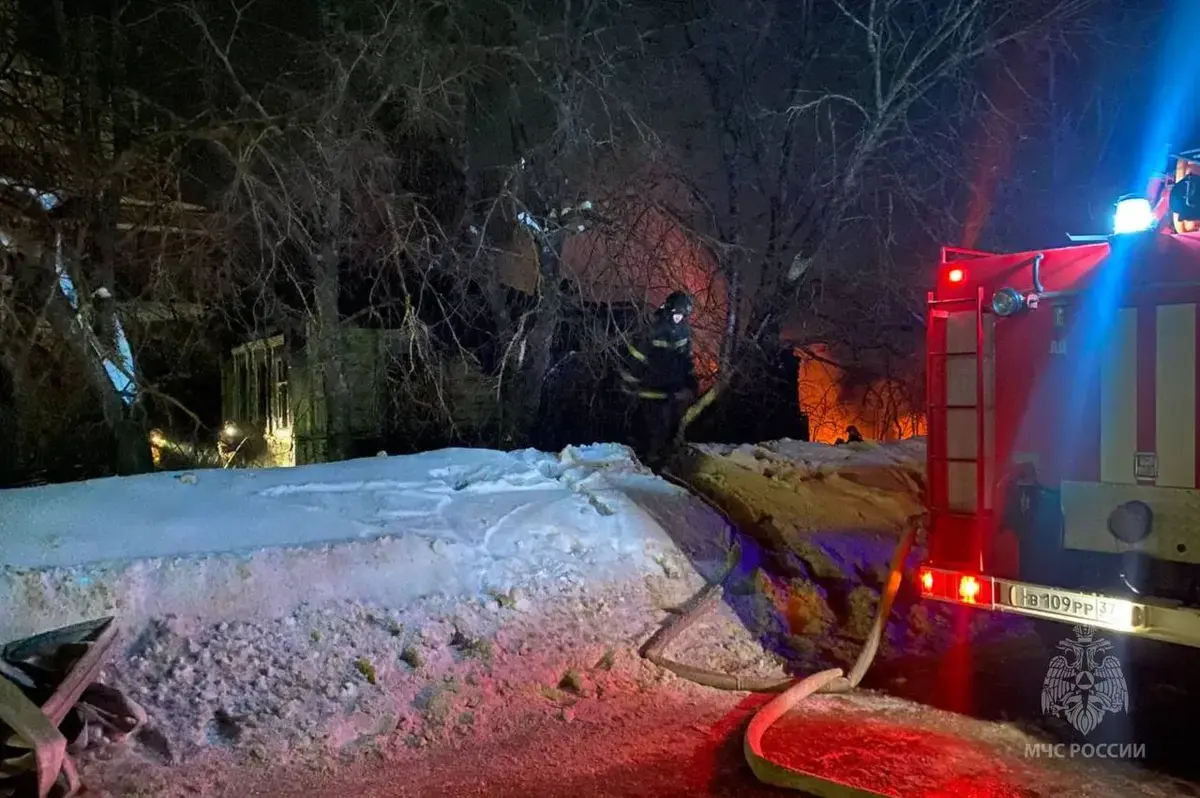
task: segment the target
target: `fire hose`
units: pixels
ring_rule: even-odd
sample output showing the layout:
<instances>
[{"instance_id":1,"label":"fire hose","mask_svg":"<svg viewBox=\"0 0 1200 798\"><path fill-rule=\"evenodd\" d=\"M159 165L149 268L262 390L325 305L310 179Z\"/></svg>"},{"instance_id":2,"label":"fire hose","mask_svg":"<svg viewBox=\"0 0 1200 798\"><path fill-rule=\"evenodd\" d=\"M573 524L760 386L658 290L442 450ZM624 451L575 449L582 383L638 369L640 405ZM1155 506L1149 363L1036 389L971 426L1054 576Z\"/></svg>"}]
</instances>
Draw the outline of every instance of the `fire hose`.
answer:
<instances>
[{"instance_id":1,"label":"fire hose","mask_svg":"<svg viewBox=\"0 0 1200 798\"><path fill-rule=\"evenodd\" d=\"M669 660L663 653L666 647L721 601L724 583L736 569L741 559L740 543L733 539L723 571L680 607L638 651L643 658L683 679L716 689L757 693L779 694L758 710L746 729L743 744L745 758L758 780L774 786L800 790L826 797L873 796L877 794L782 766L768 759L763 750L763 738L769 728L812 694L848 693L858 687L877 654L891 609L903 578L903 570L923 516L910 518L892 557L888 577L870 630L855 663L847 675L841 668L827 669L802 678L770 679L748 679L714 670L700 668ZM724 519L732 531L737 527L725 512L712 501L680 478L668 473L661 476L697 496Z\"/></svg>"}]
</instances>

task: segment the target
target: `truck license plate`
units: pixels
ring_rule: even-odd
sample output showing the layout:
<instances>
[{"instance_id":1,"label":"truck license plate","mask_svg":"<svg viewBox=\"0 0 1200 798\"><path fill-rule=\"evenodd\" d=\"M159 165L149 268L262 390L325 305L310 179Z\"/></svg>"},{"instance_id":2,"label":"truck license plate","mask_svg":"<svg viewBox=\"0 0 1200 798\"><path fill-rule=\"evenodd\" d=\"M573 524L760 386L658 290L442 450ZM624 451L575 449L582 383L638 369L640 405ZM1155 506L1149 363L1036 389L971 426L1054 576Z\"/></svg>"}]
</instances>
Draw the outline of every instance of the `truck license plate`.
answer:
<instances>
[{"instance_id":1,"label":"truck license plate","mask_svg":"<svg viewBox=\"0 0 1200 798\"><path fill-rule=\"evenodd\" d=\"M1123 627L1131 623L1131 605L1125 601L1063 591L1020 585L1011 585L1009 598L1014 607L1077 621L1085 621L1100 625Z\"/></svg>"}]
</instances>

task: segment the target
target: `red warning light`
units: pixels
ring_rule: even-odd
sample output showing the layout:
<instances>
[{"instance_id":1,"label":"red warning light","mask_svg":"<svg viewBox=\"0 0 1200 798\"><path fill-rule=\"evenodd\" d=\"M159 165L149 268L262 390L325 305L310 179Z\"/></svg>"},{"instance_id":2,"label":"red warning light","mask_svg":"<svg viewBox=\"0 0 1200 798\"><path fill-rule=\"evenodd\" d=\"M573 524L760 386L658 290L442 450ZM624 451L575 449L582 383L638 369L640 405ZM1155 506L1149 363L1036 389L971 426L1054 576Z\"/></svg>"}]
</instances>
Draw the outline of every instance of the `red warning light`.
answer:
<instances>
[{"instance_id":1,"label":"red warning light","mask_svg":"<svg viewBox=\"0 0 1200 798\"><path fill-rule=\"evenodd\" d=\"M963 269L959 268L954 268L949 271L947 276L950 283L961 283L965 278L965 273Z\"/></svg>"},{"instance_id":2,"label":"red warning light","mask_svg":"<svg viewBox=\"0 0 1200 798\"><path fill-rule=\"evenodd\" d=\"M959 595L962 600L967 603L973 603L980 592L980 585L978 581L975 577L969 575L961 577L959 584Z\"/></svg>"},{"instance_id":3,"label":"red warning light","mask_svg":"<svg viewBox=\"0 0 1200 798\"><path fill-rule=\"evenodd\" d=\"M934 580L932 572L926 570L921 573L921 581L923 588L926 592L931 592L933 588Z\"/></svg>"}]
</instances>

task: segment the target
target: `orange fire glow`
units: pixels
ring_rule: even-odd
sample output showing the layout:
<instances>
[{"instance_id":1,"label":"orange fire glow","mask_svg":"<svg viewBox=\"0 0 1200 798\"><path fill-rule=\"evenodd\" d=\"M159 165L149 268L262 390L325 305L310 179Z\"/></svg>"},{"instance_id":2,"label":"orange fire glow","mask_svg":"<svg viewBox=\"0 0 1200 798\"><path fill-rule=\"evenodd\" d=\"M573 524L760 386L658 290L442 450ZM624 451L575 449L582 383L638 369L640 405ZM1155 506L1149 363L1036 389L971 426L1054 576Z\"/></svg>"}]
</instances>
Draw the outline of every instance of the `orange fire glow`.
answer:
<instances>
[{"instance_id":1,"label":"orange fire glow","mask_svg":"<svg viewBox=\"0 0 1200 798\"><path fill-rule=\"evenodd\" d=\"M838 438L845 439L847 426L854 425L867 440L895 440L926 434L926 421L922 412L912 407L911 390L899 379L878 379L868 385L855 389L847 388L846 372L837 365L824 346L809 347L812 357L801 351L798 381L798 396L801 410L808 414L810 439L817 442L834 443Z\"/></svg>"}]
</instances>

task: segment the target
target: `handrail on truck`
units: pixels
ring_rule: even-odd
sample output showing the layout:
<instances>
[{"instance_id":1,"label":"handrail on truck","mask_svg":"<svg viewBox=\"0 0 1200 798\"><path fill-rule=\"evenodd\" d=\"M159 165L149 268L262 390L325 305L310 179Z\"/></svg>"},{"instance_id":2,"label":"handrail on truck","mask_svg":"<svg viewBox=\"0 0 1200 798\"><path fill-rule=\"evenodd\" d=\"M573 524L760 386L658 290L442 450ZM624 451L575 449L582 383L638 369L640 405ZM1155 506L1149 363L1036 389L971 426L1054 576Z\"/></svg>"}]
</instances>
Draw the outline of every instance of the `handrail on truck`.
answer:
<instances>
[{"instance_id":1,"label":"handrail on truck","mask_svg":"<svg viewBox=\"0 0 1200 798\"><path fill-rule=\"evenodd\" d=\"M957 247L943 246L940 250L940 265L945 265L954 262L995 256L997 253L983 251Z\"/></svg>"}]
</instances>

